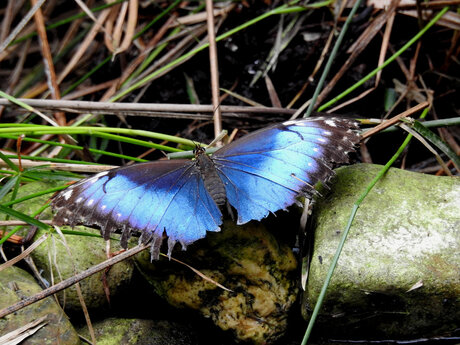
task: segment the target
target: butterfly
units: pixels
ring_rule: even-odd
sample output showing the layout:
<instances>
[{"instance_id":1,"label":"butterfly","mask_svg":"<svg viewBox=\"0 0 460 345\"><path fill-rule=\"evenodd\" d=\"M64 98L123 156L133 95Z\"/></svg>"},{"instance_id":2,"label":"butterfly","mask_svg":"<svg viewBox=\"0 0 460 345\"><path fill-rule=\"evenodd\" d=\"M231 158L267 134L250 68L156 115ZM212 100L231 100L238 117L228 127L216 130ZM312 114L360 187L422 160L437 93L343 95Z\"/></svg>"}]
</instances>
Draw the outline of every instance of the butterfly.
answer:
<instances>
[{"instance_id":1,"label":"butterfly","mask_svg":"<svg viewBox=\"0 0 460 345\"><path fill-rule=\"evenodd\" d=\"M98 225L105 240L116 230L121 230L121 244L125 249L132 232L140 232L140 242L151 241L151 256L157 260L164 235L168 238L169 256L176 242L180 242L184 248L193 242L204 237L207 231L219 231L222 220L221 207L228 202L237 212L237 224L243 224L253 220L260 220L277 211L294 204L300 195L309 196L314 192L314 185L319 181L327 182L333 174L332 164L348 163L348 153L352 151L359 140L356 121L335 117L319 117L287 121L253 132L217 150L212 156L208 156L202 146L195 149L195 160L163 160L141 163L109 170L81 180L55 195L50 202L55 212L54 223L58 225Z\"/></svg>"}]
</instances>

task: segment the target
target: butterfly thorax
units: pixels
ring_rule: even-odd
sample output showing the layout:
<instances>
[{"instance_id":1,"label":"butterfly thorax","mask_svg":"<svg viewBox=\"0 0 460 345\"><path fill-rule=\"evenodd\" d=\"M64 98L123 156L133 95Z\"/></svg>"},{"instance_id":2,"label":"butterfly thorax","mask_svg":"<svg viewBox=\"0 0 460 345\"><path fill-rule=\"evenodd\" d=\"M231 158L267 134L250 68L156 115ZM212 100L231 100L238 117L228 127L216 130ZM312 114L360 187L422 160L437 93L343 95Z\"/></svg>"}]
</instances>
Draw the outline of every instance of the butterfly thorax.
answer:
<instances>
[{"instance_id":1,"label":"butterfly thorax","mask_svg":"<svg viewBox=\"0 0 460 345\"><path fill-rule=\"evenodd\" d=\"M218 206L225 204L226 200L226 196L225 187L217 172L215 165L210 157L206 154L205 149L200 147L195 149L196 164L198 168L204 183L206 189L214 201Z\"/></svg>"}]
</instances>

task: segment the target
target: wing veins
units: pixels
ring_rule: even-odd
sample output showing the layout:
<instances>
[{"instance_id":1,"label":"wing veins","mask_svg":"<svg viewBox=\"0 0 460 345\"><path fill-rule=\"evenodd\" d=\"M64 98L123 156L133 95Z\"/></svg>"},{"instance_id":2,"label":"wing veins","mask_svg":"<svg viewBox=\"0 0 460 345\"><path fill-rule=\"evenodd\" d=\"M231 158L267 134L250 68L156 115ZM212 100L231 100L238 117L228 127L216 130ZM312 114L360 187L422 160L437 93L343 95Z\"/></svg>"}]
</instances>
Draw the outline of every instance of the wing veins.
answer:
<instances>
[{"instance_id":1,"label":"wing veins","mask_svg":"<svg viewBox=\"0 0 460 345\"><path fill-rule=\"evenodd\" d=\"M225 166L226 169L230 169L236 171L242 172L249 175L255 176L257 177L278 185L284 188L292 191L298 193L298 192L284 185L273 180L262 175L260 175L254 172L249 172L245 170L239 169L235 167ZM237 165L250 167L257 171L263 171L260 169L256 168L249 165L240 163L241 162L237 162L229 161ZM223 171L220 167L216 167L222 174L226 176L229 181L231 181L231 180Z\"/></svg>"},{"instance_id":2,"label":"wing veins","mask_svg":"<svg viewBox=\"0 0 460 345\"><path fill-rule=\"evenodd\" d=\"M238 192L246 196L246 198L251 200L260 207L270 211L266 206L265 206L258 202L260 201L253 199L250 194L246 192L242 189L238 188L235 184L224 172L219 169L220 171L227 179ZM281 187L285 188L292 191L294 191L286 187L281 185ZM271 182L273 182L272 181L265 178L263 179L265 179ZM236 169L232 169L234 170L241 171L237 169ZM256 176L258 175L253 175Z\"/></svg>"},{"instance_id":3,"label":"wing veins","mask_svg":"<svg viewBox=\"0 0 460 345\"><path fill-rule=\"evenodd\" d=\"M177 195L187 183L190 179L190 176L182 185L174 195L171 199L158 221L153 230L153 233L157 229L159 224L164 217L164 216L171 205L173 201L176 197ZM176 180L170 187L168 190L168 192L175 186L177 185L181 177L188 171L194 167L194 165L191 165L184 169L184 170L181 174ZM146 226L148 226L154 215L153 213L146 224ZM172 172L176 171L183 168L182 166L182 168L178 168L173 170ZM169 172L162 175L160 176L164 176L170 173ZM164 228L163 231L165 230Z\"/></svg>"},{"instance_id":4,"label":"wing veins","mask_svg":"<svg viewBox=\"0 0 460 345\"><path fill-rule=\"evenodd\" d=\"M196 193L197 197L195 201L193 209L194 211L190 217L187 223L187 225L190 224L191 221L194 217L199 206L198 203L199 200L202 200L201 196L200 198L199 187L199 183L197 183L196 186ZM205 208L209 216L211 217L215 224L217 224L216 220L212 214L211 213L208 207L206 206ZM210 195L211 200L213 200L211 196ZM202 203L204 205L205 205L203 201ZM208 192L205 189L206 193ZM206 231L208 230L206 229L205 229Z\"/></svg>"},{"instance_id":5,"label":"wing veins","mask_svg":"<svg viewBox=\"0 0 460 345\"><path fill-rule=\"evenodd\" d=\"M298 192L280 183L269 178L258 173L256 172L262 172L263 170L247 164L241 163L243 162L234 161L227 159L223 159L219 158L218 160L222 162L229 162L235 165L239 165L239 166L251 168L255 170L255 172L252 172L241 169L239 169L235 167L225 166L225 168L230 169L252 175L266 180L278 185L282 187L298 193ZM281 162L286 163L288 162L276 157L268 156L265 154L260 154L262 155L278 161ZM311 158L322 163L325 161L307 155L306 156ZM219 171L223 172L219 166ZM299 169L303 169L295 166L293 166ZM287 163L290 165L293 165L289 163ZM228 178L225 174L224 175Z\"/></svg>"}]
</instances>

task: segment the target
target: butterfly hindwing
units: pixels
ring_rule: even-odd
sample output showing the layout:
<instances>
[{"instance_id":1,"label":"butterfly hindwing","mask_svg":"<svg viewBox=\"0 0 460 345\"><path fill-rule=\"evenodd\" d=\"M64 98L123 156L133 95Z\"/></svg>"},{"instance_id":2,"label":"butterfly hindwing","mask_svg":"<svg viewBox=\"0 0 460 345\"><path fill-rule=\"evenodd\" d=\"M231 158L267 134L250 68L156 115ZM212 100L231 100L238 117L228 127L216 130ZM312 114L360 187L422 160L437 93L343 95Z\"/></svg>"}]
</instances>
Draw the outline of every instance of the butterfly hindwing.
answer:
<instances>
[{"instance_id":1,"label":"butterfly hindwing","mask_svg":"<svg viewBox=\"0 0 460 345\"><path fill-rule=\"evenodd\" d=\"M299 194L310 194L313 190L313 186L319 181L325 181L332 175L331 162L342 163L348 161L347 154L358 140L358 135L350 129L356 126L352 120L334 118L315 118L289 121L266 128L249 134L217 151L212 157L221 178L225 185L228 202L238 211L238 224L243 224L251 220L260 220L269 214L293 204Z\"/></svg>"},{"instance_id":2,"label":"butterfly hindwing","mask_svg":"<svg viewBox=\"0 0 460 345\"><path fill-rule=\"evenodd\" d=\"M80 181L57 195L52 201L53 208L58 210L54 221L58 224L71 224L99 225L105 238L109 237L110 233L118 229L122 229L126 239L131 231L141 231L143 240L154 239L161 239L164 231L168 237L171 251L173 244L177 241L181 242L184 246L204 237L207 231L218 231L221 223L221 212L205 188L203 182L194 162L182 160L143 163L111 170ZM155 242L161 245L161 240Z\"/></svg>"}]
</instances>

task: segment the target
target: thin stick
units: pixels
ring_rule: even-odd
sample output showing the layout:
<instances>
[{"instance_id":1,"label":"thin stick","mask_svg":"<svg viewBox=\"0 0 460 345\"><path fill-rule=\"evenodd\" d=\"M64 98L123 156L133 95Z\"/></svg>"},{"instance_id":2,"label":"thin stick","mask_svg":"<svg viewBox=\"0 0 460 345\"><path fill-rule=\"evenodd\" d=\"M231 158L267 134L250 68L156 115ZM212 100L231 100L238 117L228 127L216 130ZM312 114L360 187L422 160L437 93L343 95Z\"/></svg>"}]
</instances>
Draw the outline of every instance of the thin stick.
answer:
<instances>
[{"instance_id":1,"label":"thin stick","mask_svg":"<svg viewBox=\"0 0 460 345\"><path fill-rule=\"evenodd\" d=\"M53 99L60 99L61 97L60 93L59 86L56 79L56 74L52 56L45 26L45 22L41 8L39 8L34 15L34 18L38 35L40 40L41 52L43 59L44 66L46 73L48 83L48 87L51 93ZM56 112L55 117L58 124L62 126L66 125L66 120L64 112ZM32 5L38 4L38 0L31 0Z\"/></svg>"},{"instance_id":2,"label":"thin stick","mask_svg":"<svg viewBox=\"0 0 460 345\"><path fill-rule=\"evenodd\" d=\"M393 125L398 122L402 118L409 116L431 105L430 104L429 102L423 102L413 107L394 117L384 122L369 130L362 134L361 139L362 137L362 140L384 129Z\"/></svg>"},{"instance_id":3,"label":"thin stick","mask_svg":"<svg viewBox=\"0 0 460 345\"><path fill-rule=\"evenodd\" d=\"M60 100L28 99L19 98L17 100L34 108L45 110L52 110L61 109L70 112L85 113L89 112L93 113L116 114L123 112L123 115L133 115L134 111L139 116L143 112L145 117L154 112L182 112L205 113L212 113L214 109L213 105L179 104L157 103L127 103L82 101ZM220 106L222 113L249 113L274 114L283 115L281 114L292 115L296 109L291 109L268 107L234 106ZM19 106L11 102L5 98L0 98L0 106ZM31 111L29 108L23 111Z\"/></svg>"}]
</instances>

